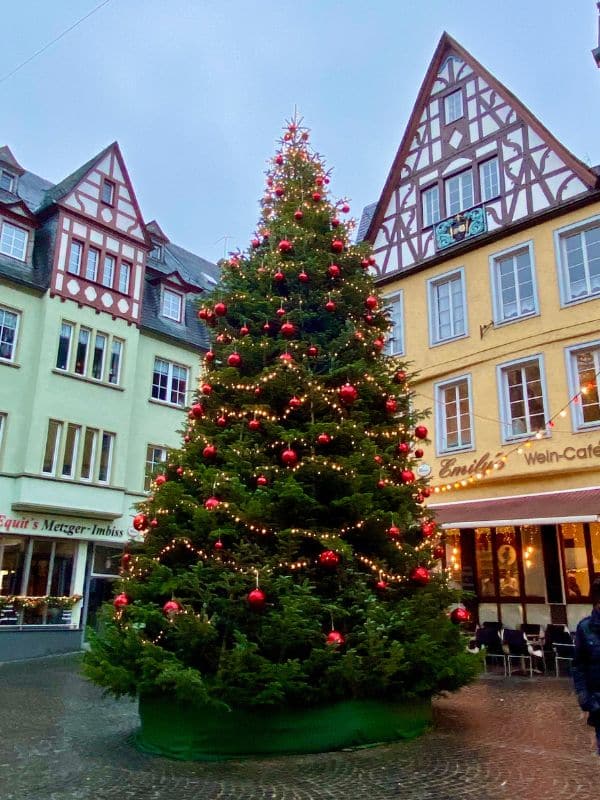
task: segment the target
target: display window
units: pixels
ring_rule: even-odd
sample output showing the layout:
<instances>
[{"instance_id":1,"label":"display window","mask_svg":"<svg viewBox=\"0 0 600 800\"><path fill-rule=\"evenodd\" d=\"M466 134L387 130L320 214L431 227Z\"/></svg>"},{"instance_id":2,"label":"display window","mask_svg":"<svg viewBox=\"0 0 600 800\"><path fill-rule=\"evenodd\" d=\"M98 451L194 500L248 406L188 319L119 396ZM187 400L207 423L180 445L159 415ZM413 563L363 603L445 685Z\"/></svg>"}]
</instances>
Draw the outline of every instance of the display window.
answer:
<instances>
[{"instance_id":1,"label":"display window","mask_svg":"<svg viewBox=\"0 0 600 800\"><path fill-rule=\"evenodd\" d=\"M546 594L541 529L538 525L516 526L507 526L475 528L475 557L476 589L480 601L489 600L527 602L535 601L544 602Z\"/></svg>"}]
</instances>

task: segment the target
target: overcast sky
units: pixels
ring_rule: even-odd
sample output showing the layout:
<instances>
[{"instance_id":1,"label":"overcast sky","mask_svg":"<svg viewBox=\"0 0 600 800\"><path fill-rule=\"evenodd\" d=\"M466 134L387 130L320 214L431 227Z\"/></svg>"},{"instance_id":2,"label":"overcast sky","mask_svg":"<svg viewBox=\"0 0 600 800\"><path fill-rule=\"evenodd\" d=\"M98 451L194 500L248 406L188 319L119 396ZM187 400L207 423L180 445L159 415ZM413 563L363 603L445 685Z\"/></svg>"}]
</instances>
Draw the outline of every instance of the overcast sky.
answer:
<instances>
[{"instance_id":1,"label":"overcast sky","mask_svg":"<svg viewBox=\"0 0 600 800\"><path fill-rule=\"evenodd\" d=\"M597 45L597 13L594 0L502 0L478 4L436 0L113 0L12 76L1 78L95 7L102 0L3 0L0 60L0 144L8 144L24 167L56 183L116 138L119 142L146 222L155 217L171 240L213 261L224 255L224 235L229 249L246 247L256 224L266 165L284 122L298 106L312 132L312 143L334 169L331 188L336 197L350 197L354 216L379 195L428 64L443 30L449 32L522 100L561 141L586 163L600 163L600 74L589 51Z\"/></svg>"}]
</instances>

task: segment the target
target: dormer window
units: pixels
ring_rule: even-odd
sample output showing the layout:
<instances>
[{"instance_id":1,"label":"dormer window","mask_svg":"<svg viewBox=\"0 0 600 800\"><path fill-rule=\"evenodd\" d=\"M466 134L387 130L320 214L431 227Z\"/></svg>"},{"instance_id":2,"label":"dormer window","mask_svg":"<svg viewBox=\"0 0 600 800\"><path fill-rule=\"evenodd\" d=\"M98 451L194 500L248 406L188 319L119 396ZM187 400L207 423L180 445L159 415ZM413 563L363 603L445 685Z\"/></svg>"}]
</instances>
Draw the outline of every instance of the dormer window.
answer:
<instances>
[{"instance_id":1,"label":"dormer window","mask_svg":"<svg viewBox=\"0 0 600 800\"><path fill-rule=\"evenodd\" d=\"M114 203L115 185L111 180L105 179L102 184L101 197L102 202L107 205L113 205Z\"/></svg>"},{"instance_id":2,"label":"dormer window","mask_svg":"<svg viewBox=\"0 0 600 800\"><path fill-rule=\"evenodd\" d=\"M0 189L6 190L6 191L14 193L16 186L16 175L7 171L2 169L0 172Z\"/></svg>"},{"instance_id":3,"label":"dormer window","mask_svg":"<svg viewBox=\"0 0 600 800\"><path fill-rule=\"evenodd\" d=\"M458 90L449 95L444 98L444 109L445 123L450 124L463 116L463 103L462 90Z\"/></svg>"},{"instance_id":4,"label":"dormer window","mask_svg":"<svg viewBox=\"0 0 600 800\"><path fill-rule=\"evenodd\" d=\"M163 261L163 248L161 244L155 243L151 251L150 256L158 261Z\"/></svg>"},{"instance_id":5,"label":"dormer window","mask_svg":"<svg viewBox=\"0 0 600 800\"><path fill-rule=\"evenodd\" d=\"M177 322L182 322L183 295L179 293L165 288L163 289L161 309L162 316Z\"/></svg>"},{"instance_id":6,"label":"dormer window","mask_svg":"<svg viewBox=\"0 0 600 800\"><path fill-rule=\"evenodd\" d=\"M0 237L0 253L10 256L21 261L25 261L26 257L28 241L28 231L4 221L1 226Z\"/></svg>"}]
</instances>

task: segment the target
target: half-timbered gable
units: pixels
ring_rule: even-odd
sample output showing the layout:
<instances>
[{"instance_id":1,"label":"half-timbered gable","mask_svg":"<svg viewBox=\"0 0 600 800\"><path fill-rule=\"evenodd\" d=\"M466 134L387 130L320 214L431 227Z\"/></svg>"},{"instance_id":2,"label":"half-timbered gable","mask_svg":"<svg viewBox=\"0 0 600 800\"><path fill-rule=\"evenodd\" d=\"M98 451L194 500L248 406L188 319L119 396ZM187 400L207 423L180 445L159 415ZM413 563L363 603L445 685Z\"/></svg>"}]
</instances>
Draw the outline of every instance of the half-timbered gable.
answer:
<instances>
[{"instance_id":1,"label":"half-timbered gable","mask_svg":"<svg viewBox=\"0 0 600 800\"><path fill-rule=\"evenodd\" d=\"M387 275L416 266L473 237L480 237L576 200L596 185L597 176L558 142L520 101L451 37L444 33L437 48L419 93L414 110L375 211L360 227L374 246L380 275Z\"/></svg>"}]
</instances>

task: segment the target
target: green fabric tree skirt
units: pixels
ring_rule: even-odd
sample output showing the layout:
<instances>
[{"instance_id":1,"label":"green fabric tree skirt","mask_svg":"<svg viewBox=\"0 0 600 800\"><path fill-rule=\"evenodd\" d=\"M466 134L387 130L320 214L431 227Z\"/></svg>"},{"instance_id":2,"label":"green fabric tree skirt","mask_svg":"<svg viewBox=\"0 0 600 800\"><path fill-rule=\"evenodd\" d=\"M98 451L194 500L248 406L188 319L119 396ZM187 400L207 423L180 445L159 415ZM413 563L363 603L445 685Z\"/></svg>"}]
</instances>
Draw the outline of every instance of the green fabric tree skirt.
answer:
<instances>
[{"instance_id":1,"label":"green fabric tree skirt","mask_svg":"<svg viewBox=\"0 0 600 800\"><path fill-rule=\"evenodd\" d=\"M168 696L140 697L139 706L141 727L136 736L136 745L144 752L184 760L214 761L259 755L314 753L413 738L423 733L431 723L432 713L430 700L403 704L397 704L367 700L343 702L317 708L249 711L237 710L226 712L179 702Z\"/></svg>"}]
</instances>

